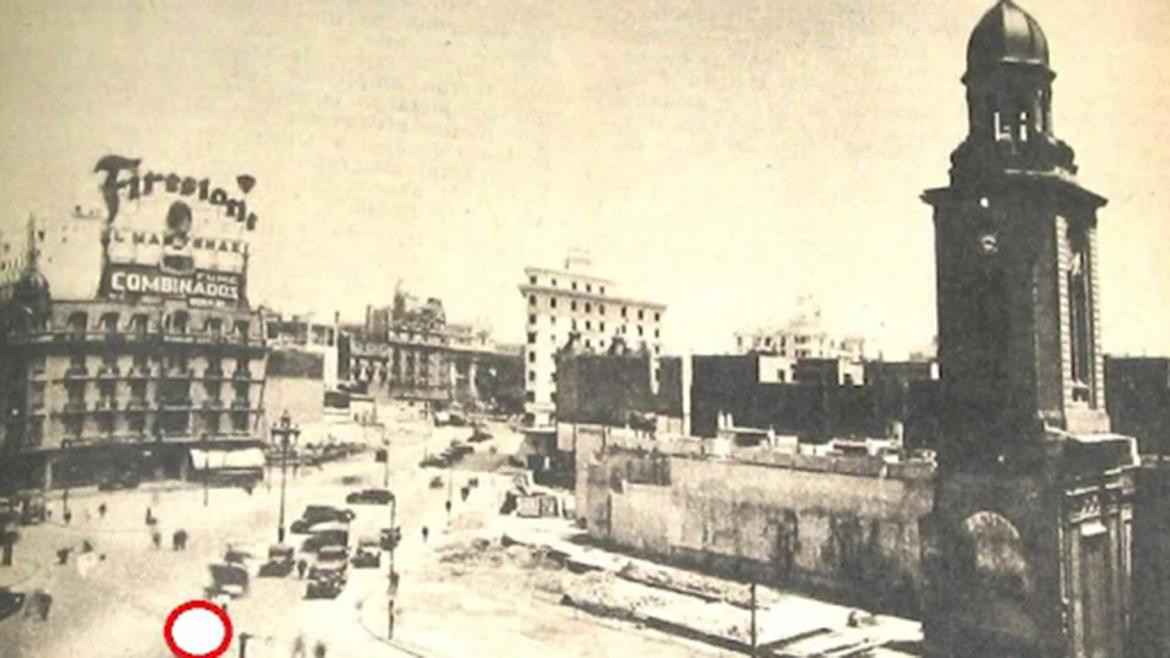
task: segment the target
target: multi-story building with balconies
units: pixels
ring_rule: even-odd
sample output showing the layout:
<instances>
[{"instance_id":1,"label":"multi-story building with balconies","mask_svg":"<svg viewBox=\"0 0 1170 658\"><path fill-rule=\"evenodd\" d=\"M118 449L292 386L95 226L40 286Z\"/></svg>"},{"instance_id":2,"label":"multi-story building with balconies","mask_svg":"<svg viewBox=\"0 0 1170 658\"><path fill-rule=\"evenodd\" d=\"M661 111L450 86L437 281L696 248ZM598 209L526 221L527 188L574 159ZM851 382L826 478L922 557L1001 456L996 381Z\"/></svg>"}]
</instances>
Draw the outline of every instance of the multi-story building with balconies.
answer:
<instances>
[{"instance_id":1,"label":"multi-story building with balconies","mask_svg":"<svg viewBox=\"0 0 1170 658\"><path fill-rule=\"evenodd\" d=\"M561 270L530 267L525 269L526 281L518 287L526 300L525 393L525 421L531 427L547 427L553 423L556 409L556 356L572 339L576 350L602 353L614 348L616 343L636 352L643 351L654 359L661 355L662 319L667 307L658 303L621 297L613 294L614 282L590 274L588 258L570 256Z\"/></svg>"},{"instance_id":2,"label":"multi-story building with balconies","mask_svg":"<svg viewBox=\"0 0 1170 658\"><path fill-rule=\"evenodd\" d=\"M55 245L37 238L44 233L31 219L20 275L0 283L0 390L2 475L10 486L33 487L89 482L124 469L138 469L141 477L184 477L193 466L189 450L222 451L258 446L263 427L266 350L261 316L249 308L244 292L248 248L242 240L187 239L190 211L179 201L170 207L166 231L132 231L106 225L97 244L70 245L70 249L95 249L98 271L68 273L69 280L47 278L39 264ZM63 297L57 290L75 291L77 276L93 276L97 293L88 298ZM71 217L58 222L92 221L92 217Z\"/></svg>"}]
</instances>

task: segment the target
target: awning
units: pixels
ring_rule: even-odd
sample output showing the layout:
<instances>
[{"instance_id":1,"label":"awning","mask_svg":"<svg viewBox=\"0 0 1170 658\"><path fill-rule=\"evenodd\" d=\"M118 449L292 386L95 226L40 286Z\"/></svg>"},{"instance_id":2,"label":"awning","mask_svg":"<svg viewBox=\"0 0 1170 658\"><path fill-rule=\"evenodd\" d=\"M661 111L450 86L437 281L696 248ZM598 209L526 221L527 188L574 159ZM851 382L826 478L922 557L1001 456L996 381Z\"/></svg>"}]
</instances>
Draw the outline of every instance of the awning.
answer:
<instances>
[{"instance_id":1,"label":"awning","mask_svg":"<svg viewBox=\"0 0 1170 658\"><path fill-rule=\"evenodd\" d=\"M207 450L195 448L190 449L192 464L195 470L244 469L262 469L266 463L263 451L256 447L234 450Z\"/></svg>"}]
</instances>

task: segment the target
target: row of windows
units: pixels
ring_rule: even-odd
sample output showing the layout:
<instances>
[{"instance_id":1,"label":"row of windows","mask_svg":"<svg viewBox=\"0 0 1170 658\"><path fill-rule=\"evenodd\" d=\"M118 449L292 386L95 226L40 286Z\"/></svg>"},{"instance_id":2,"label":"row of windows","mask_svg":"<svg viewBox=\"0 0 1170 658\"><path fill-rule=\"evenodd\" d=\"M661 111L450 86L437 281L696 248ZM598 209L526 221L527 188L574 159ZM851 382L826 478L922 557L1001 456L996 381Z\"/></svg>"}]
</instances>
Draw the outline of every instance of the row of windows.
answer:
<instances>
[{"instance_id":1,"label":"row of windows","mask_svg":"<svg viewBox=\"0 0 1170 658\"><path fill-rule=\"evenodd\" d=\"M584 320L583 324L585 331L593 331L594 325L592 320ZM629 330L630 325L620 325L617 331L618 334L626 334ZM600 321L596 325L599 332L606 332L606 322ZM576 330L580 327L577 318L571 319L571 329ZM529 321L530 325L535 325L538 321L538 316L534 315L529 315ZM637 332L638 336L645 336L645 331L643 325L637 325ZM655 327L653 334L655 338L660 338L660 330ZM550 319L550 324L556 324L556 317L552 316Z\"/></svg>"},{"instance_id":2,"label":"row of windows","mask_svg":"<svg viewBox=\"0 0 1170 658\"><path fill-rule=\"evenodd\" d=\"M187 356L182 354L169 355L162 359L151 359L148 355L138 354L133 357L131 372L149 374L152 360L162 364L167 372L184 372L189 370L189 362ZM99 373L121 374L116 353L101 355ZM69 374L88 374L87 359L85 354L72 354L70 358ZM205 369L205 374L224 375L224 359L210 358ZM250 360L244 356L235 360L235 374L246 374L250 377ZM43 370L44 362L43 357L32 364L33 371Z\"/></svg>"},{"instance_id":3,"label":"row of windows","mask_svg":"<svg viewBox=\"0 0 1170 658\"><path fill-rule=\"evenodd\" d=\"M188 333L191 329L191 317L188 312L180 310L164 317L164 330L173 333ZM87 312L77 311L68 316L66 326L72 332L83 333L87 331L89 326L89 318ZM113 334L119 331L120 314L116 312L102 313L98 320L98 330ZM125 328L132 333L145 334L149 329L150 316L146 314L133 314ZM227 324L222 317L207 317L204 321L203 332L213 335L223 335ZM242 320L234 322L233 328L237 335L246 336L251 326L248 321Z\"/></svg>"},{"instance_id":4,"label":"row of windows","mask_svg":"<svg viewBox=\"0 0 1170 658\"><path fill-rule=\"evenodd\" d=\"M165 403L190 403L190 383L181 381L162 381L156 390L156 400ZM73 405L85 405L87 388L86 382L70 381L65 384L68 402ZM97 382L99 401L112 403L116 400L117 386L116 382L104 382ZM147 384L143 382L129 382L130 402L145 402L147 393ZM219 401L224 387L222 382L215 381L203 383L206 399ZM249 395L250 385L244 381L232 384L235 400L246 401ZM34 387L34 391L30 398L30 404L39 400L43 402L44 394L43 384L39 387Z\"/></svg>"},{"instance_id":5,"label":"row of windows","mask_svg":"<svg viewBox=\"0 0 1170 658\"><path fill-rule=\"evenodd\" d=\"M586 313L592 313L594 309L593 302L584 302L580 304L577 300L570 300L570 310L575 312L581 308ZM529 295L529 305L535 308L538 304L538 300L536 295ZM558 308L558 298L554 297L549 297L549 308ZM622 306L620 313L622 318L629 318L629 306ZM606 309L605 304L596 304L597 314L605 315ZM646 313L645 309L637 309L637 319L641 321L646 318ZM653 313L653 320L657 322L661 320L661 312L657 311Z\"/></svg>"},{"instance_id":6,"label":"row of windows","mask_svg":"<svg viewBox=\"0 0 1170 658\"><path fill-rule=\"evenodd\" d=\"M583 282L584 292L593 293L593 284L590 282ZM531 285L535 286L539 285L539 278L535 275L529 275L529 281ZM577 281L570 281L571 290L577 291L579 285ZM550 283L551 287L557 287L558 283L557 278L550 278ZM605 293L605 285L598 285L598 293L604 295Z\"/></svg>"},{"instance_id":7,"label":"row of windows","mask_svg":"<svg viewBox=\"0 0 1170 658\"><path fill-rule=\"evenodd\" d=\"M191 426L192 414L181 412L169 412L158 415L153 432L159 434L168 434L189 433ZM147 432L147 421L145 412L126 413L126 430L130 433L145 436ZM33 447L41 445L44 439L44 418L34 418L29 421L26 445ZM200 425L203 432L210 434L220 433L223 429L222 414L215 412L202 412ZM85 418L80 416L66 416L63 420L65 435L70 438L80 438L85 432ZM249 412L233 412L228 415L231 430L235 432L246 432L249 428ZM99 434L110 435L116 431L117 422L113 415L98 415L96 419L97 430Z\"/></svg>"}]
</instances>

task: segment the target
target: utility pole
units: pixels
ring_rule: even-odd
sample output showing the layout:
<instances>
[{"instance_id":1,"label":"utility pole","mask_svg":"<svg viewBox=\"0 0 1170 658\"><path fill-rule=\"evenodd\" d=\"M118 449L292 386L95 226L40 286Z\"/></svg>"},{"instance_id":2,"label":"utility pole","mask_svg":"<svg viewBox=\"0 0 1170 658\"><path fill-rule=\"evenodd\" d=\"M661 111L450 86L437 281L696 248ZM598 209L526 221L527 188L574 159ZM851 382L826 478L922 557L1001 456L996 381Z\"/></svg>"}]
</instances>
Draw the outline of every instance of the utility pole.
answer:
<instances>
[{"instance_id":1,"label":"utility pole","mask_svg":"<svg viewBox=\"0 0 1170 658\"><path fill-rule=\"evenodd\" d=\"M754 578L750 585L750 617L751 615L750 628L751 656L755 657L758 655L757 618L757 585Z\"/></svg>"},{"instance_id":2,"label":"utility pole","mask_svg":"<svg viewBox=\"0 0 1170 658\"><path fill-rule=\"evenodd\" d=\"M281 451L281 476L280 503L278 533L278 543L283 544L285 535L285 500L287 469L287 457L290 441L294 442L300 431L297 427L293 426L287 409L282 416L277 427L272 428L272 434L280 439Z\"/></svg>"}]
</instances>

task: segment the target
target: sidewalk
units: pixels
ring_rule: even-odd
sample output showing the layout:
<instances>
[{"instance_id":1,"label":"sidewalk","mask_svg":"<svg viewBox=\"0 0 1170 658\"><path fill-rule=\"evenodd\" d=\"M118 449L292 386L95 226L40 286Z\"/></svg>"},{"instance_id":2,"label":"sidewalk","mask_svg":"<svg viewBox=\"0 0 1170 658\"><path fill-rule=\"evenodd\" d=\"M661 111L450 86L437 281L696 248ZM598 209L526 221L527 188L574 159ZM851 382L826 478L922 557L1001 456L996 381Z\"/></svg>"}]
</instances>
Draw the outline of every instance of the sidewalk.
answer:
<instances>
[{"instance_id":1,"label":"sidewalk","mask_svg":"<svg viewBox=\"0 0 1170 658\"><path fill-rule=\"evenodd\" d=\"M587 573L565 594L569 604L598 614L624 618L682 636L701 640L720 647L741 651L750 649L751 618L745 585L613 552L571 540L584 533L563 520L533 520L509 518L503 542L541 548L562 561L572 570ZM762 655L793 657L822 655L908 657L915 654L880 648L887 645L911 648L922 640L920 623L891 616L860 615L864 621L850 625L849 619L856 609L766 587L757 587L756 632Z\"/></svg>"}]
</instances>

